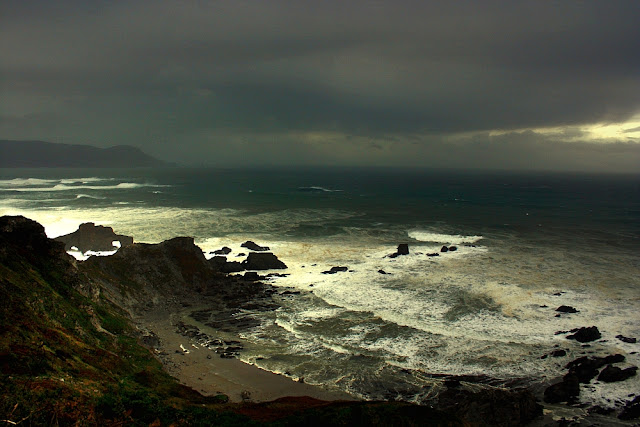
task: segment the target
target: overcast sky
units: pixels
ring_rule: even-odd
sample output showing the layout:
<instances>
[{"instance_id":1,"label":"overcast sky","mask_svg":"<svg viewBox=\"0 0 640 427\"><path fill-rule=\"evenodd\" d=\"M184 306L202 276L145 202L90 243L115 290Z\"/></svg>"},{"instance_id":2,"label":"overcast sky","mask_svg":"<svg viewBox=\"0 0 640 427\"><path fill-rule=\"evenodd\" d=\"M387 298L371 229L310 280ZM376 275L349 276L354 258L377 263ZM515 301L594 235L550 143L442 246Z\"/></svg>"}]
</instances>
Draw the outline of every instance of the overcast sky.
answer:
<instances>
[{"instance_id":1,"label":"overcast sky","mask_svg":"<svg viewBox=\"0 0 640 427\"><path fill-rule=\"evenodd\" d=\"M231 165L366 165L640 171L640 1L385 1L275 1L3 0L0 4L0 139L33 139L104 146L132 144L159 158L190 164Z\"/></svg>"}]
</instances>

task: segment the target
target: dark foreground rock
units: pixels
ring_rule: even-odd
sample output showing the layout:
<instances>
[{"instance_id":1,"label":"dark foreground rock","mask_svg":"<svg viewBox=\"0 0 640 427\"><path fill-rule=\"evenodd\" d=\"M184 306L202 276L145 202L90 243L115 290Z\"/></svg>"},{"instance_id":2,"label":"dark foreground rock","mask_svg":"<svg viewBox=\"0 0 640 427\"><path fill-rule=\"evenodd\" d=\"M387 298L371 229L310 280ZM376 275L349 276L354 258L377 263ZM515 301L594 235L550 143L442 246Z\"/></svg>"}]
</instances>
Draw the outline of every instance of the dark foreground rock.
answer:
<instances>
[{"instance_id":1,"label":"dark foreground rock","mask_svg":"<svg viewBox=\"0 0 640 427\"><path fill-rule=\"evenodd\" d=\"M229 263L225 256L215 256L210 258L208 262L212 269L217 272L226 273L240 272L245 270L245 267L239 262L234 261Z\"/></svg>"},{"instance_id":2,"label":"dark foreground rock","mask_svg":"<svg viewBox=\"0 0 640 427\"><path fill-rule=\"evenodd\" d=\"M576 401L580 393L580 383L578 377L573 373L569 373L563 377L561 381L548 387L544 392L544 401L548 403L559 403L564 402L571 403Z\"/></svg>"},{"instance_id":3,"label":"dark foreground rock","mask_svg":"<svg viewBox=\"0 0 640 427\"><path fill-rule=\"evenodd\" d=\"M523 425L542 415L542 407L536 402L536 398L529 390L523 389L510 390L500 389L490 389L474 392L456 387L452 387L441 393L438 398L437 409L462 417L473 425L508 426Z\"/></svg>"},{"instance_id":4,"label":"dark foreground rock","mask_svg":"<svg viewBox=\"0 0 640 427\"><path fill-rule=\"evenodd\" d=\"M249 249L253 251L263 252L271 250L270 249L270 248L266 246L261 246L252 241L246 241L240 246Z\"/></svg>"},{"instance_id":5,"label":"dark foreground rock","mask_svg":"<svg viewBox=\"0 0 640 427\"><path fill-rule=\"evenodd\" d=\"M81 224L75 232L62 236L56 238L55 240L65 244L65 250L70 250L73 246L83 253L89 251L111 251L118 248L111 243L118 240L122 248L133 244L133 237L115 234L112 228L99 225L90 222Z\"/></svg>"},{"instance_id":6,"label":"dark foreground rock","mask_svg":"<svg viewBox=\"0 0 640 427\"><path fill-rule=\"evenodd\" d=\"M623 420L630 420L640 418L640 396L636 396L632 401L627 403L618 417Z\"/></svg>"},{"instance_id":7,"label":"dark foreground rock","mask_svg":"<svg viewBox=\"0 0 640 427\"><path fill-rule=\"evenodd\" d=\"M286 269L287 267L284 263L277 258L273 253L267 252L260 253L249 253L247 259L242 263L243 267L247 270L259 270L282 269Z\"/></svg>"}]
</instances>

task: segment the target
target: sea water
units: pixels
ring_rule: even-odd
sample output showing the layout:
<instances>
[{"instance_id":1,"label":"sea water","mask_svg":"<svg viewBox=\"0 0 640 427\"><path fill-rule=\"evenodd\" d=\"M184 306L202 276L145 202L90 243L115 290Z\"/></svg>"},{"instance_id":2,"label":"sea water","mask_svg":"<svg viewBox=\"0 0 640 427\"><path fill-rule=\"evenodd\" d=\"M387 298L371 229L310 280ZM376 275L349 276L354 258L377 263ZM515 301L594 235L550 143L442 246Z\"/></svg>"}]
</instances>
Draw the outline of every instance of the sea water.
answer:
<instances>
[{"instance_id":1,"label":"sea water","mask_svg":"<svg viewBox=\"0 0 640 427\"><path fill-rule=\"evenodd\" d=\"M177 236L193 236L206 255L223 246L233 248L228 260L242 260L240 244L248 239L269 247L288 266L289 276L272 279L275 286L300 291L299 295L278 295L281 309L265 313L242 313L260 319L260 326L241 333L247 349L240 356L244 361L312 383L338 388L367 399L392 398L425 402L437 392L440 383L432 375L483 375L498 381L543 382L564 374L563 365L584 353L598 355L623 353L630 364L639 365L639 344L624 343L615 336L640 337L640 177L635 175L520 174L501 172L359 170L225 170L172 168L159 170L0 169L0 215L22 214L43 224L50 238L77 230L78 224L89 221L113 227L116 233L134 236L135 242L157 242ZM640 390L640 380L636 377L624 382L584 388L580 399L610 407ZM555 332L596 325L603 339L586 347ZM389 257L401 242L409 244L410 255ZM561 305L576 307L580 313L559 315L554 309ZM543 357L558 348L568 351L566 358ZM333 266L348 266L346 273L322 274ZM441 253L441 246L457 246L457 251Z\"/></svg>"}]
</instances>

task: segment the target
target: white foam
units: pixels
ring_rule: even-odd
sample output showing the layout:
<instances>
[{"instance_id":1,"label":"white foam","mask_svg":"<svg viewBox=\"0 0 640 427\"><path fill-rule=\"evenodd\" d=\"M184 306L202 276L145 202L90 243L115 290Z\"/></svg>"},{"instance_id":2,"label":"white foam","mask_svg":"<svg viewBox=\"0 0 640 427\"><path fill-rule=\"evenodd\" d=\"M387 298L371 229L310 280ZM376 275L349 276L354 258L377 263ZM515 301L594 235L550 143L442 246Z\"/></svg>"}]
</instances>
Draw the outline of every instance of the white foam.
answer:
<instances>
[{"instance_id":1,"label":"white foam","mask_svg":"<svg viewBox=\"0 0 640 427\"><path fill-rule=\"evenodd\" d=\"M483 239L483 236L469 236L445 234L419 230L408 231L408 236L418 241L425 242L460 245L466 243L471 244Z\"/></svg>"}]
</instances>

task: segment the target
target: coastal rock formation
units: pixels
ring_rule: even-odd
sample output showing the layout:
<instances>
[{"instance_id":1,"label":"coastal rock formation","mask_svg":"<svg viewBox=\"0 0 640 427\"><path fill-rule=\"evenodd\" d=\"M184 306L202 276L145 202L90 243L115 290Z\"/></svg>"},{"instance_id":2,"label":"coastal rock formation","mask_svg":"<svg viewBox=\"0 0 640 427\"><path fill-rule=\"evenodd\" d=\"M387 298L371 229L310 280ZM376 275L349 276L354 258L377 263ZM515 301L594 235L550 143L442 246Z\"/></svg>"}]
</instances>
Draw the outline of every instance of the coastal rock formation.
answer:
<instances>
[{"instance_id":1,"label":"coastal rock formation","mask_svg":"<svg viewBox=\"0 0 640 427\"><path fill-rule=\"evenodd\" d=\"M579 395L580 391L579 380L575 374L569 373L563 377L562 381L559 382L548 387L544 392L544 401L548 403L557 403L566 402L571 403L575 401Z\"/></svg>"},{"instance_id":2,"label":"coastal rock formation","mask_svg":"<svg viewBox=\"0 0 640 427\"><path fill-rule=\"evenodd\" d=\"M264 252L260 253L249 253L248 257L242 264L245 270L258 270L281 269L286 269L287 267L284 263L277 258L273 253L269 252Z\"/></svg>"},{"instance_id":3,"label":"coastal rock formation","mask_svg":"<svg viewBox=\"0 0 640 427\"><path fill-rule=\"evenodd\" d=\"M597 340L601 338L601 334L596 326L592 326L590 327L582 327L575 330L572 330L573 334L566 337L568 339L573 339L577 341L582 343L589 342Z\"/></svg>"},{"instance_id":4,"label":"coastal rock formation","mask_svg":"<svg viewBox=\"0 0 640 427\"><path fill-rule=\"evenodd\" d=\"M448 250L450 249L446 246L442 246L441 250L439 251L443 253L450 251Z\"/></svg>"},{"instance_id":5,"label":"coastal rock formation","mask_svg":"<svg viewBox=\"0 0 640 427\"><path fill-rule=\"evenodd\" d=\"M409 253L409 248L408 244L400 244L397 248L396 252L389 255L387 256L390 258L395 258L401 255L408 255Z\"/></svg>"},{"instance_id":6,"label":"coastal rock formation","mask_svg":"<svg viewBox=\"0 0 640 427\"><path fill-rule=\"evenodd\" d=\"M133 244L133 237L115 234L111 227L103 226L90 222L81 224L75 232L55 238L54 240L65 243L65 250L69 250L75 246L80 252L95 251L113 251L119 247L113 245L113 241L119 241L122 248Z\"/></svg>"},{"instance_id":7,"label":"coastal rock formation","mask_svg":"<svg viewBox=\"0 0 640 427\"><path fill-rule=\"evenodd\" d=\"M207 260L212 269L217 272L226 273L240 272L245 270L245 267L239 262L234 261L228 262L226 256L215 256Z\"/></svg>"},{"instance_id":8,"label":"coastal rock formation","mask_svg":"<svg viewBox=\"0 0 640 427\"><path fill-rule=\"evenodd\" d=\"M253 251L263 252L271 250L270 249L270 248L266 246L260 246L255 243L252 241L247 241L243 243L242 242L241 247L243 247L249 249Z\"/></svg>"},{"instance_id":9,"label":"coastal rock formation","mask_svg":"<svg viewBox=\"0 0 640 427\"><path fill-rule=\"evenodd\" d=\"M609 383L614 382L619 382L635 376L638 368L634 366L624 369L610 365L604 368L596 380Z\"/></svg>"},{"instance_id":10,"label":"coastal rock formation","mask_svg":"<svg viewBox=\"0 0 640 427\"><path fill-rule=\"evenodd\" d=\"M213 254L216 255L225 255L229 254L232 250L226 246L218 250L213 251Z\"/></svg>"},{"instance_id":11,"label":"coastal rock formation","mask_svg":"<svg viewBox=\"0 0 640 427\"><path fill-rule=\"evenodd\" d=\"M214 271L199 247L194 244L194 239L190 237L179 237L157 244L147 244L137 243L123 248L110 257L91 257L79 265L81 270L99 282L104 291L109 293L110 297L121 305L135 311L151 306L165 300L170 295L191 295L208 292L218 287L223 275Z\"/></svg>"}]
</instances>

